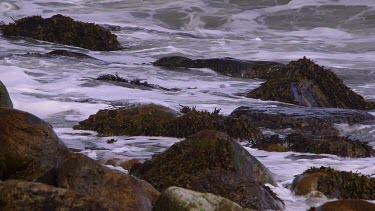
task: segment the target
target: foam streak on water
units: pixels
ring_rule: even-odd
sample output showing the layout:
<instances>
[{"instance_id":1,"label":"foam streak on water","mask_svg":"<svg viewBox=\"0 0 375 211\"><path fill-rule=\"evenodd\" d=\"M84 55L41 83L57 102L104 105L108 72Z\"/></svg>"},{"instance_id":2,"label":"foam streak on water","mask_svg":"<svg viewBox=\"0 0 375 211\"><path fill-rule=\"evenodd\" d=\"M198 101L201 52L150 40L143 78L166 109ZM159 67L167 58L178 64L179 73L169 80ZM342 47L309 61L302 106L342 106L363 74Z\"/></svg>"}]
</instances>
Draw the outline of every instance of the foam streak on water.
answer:
<instances>
[{"instance_id":1,"label":"foam streak on water","mask_svg":"<svg viewBox=\"0 0 375 211\"><path fill-rule=\"evenodd\" d=\"M184 70L174 71L153 67L150 63L163 56L170 55L181 55L194 58L231 57L242 59L265 60L285 62L307 56L319 64L330 67L348 86L368 99L375 100L375 36L375 1L371 0L255 0L251 1L235 0L91 0L74 0L60 1L38 0L8 0L0 2L0 20L9 23L18 18L33 15L51 16L58 13L70 16L78 20L102 24L113 29L121 44L127 46L125 50L114 52L96 52L78 48L31 40L0 38L0 79L7 87L16 108L30 112L50 122L61 139L70 147L83 150L84 153L96 159L115 157L147 159L151 157L153 153L162 151L181 139L158 137L97 137L95 132L71 130L73 125L101 109L111 106L119 106L137 103L157 103L178 110L180 105L197 106L198 109L208 109L221 108L222 113L229 114L236 108L240 106L260 107L265 108L279 106L278 102L269 102L241 97L237 93L245 93L259 86L264 81L253 79L238 79L220 75L210 70ZM318 157L310 154L290 153L273 153L249 149L250 153L256 156L272 171L280 186L274 189L286 202L287 210L302 210L322 202L294 196L287 188L295 176L312 166L331 166L339 170L346 170L368 174L375 174L375 158L347 159L329 155ZM115 74L128 79L139 79L168 88L178 88L182 91L172 92L161 90L149 90L117 86L109 83L92 80L101 74ZM375 147L375 125L351 125L339 124L337 126L343 135L355 135L368 141ZM25 54L29 52L45 53L57 49L65 49L87 54L100 60L80 60L72 58L46 58ZM112 138L118 139L114 144L107 144L106 140Z\"/></svg>"}]
</instances>

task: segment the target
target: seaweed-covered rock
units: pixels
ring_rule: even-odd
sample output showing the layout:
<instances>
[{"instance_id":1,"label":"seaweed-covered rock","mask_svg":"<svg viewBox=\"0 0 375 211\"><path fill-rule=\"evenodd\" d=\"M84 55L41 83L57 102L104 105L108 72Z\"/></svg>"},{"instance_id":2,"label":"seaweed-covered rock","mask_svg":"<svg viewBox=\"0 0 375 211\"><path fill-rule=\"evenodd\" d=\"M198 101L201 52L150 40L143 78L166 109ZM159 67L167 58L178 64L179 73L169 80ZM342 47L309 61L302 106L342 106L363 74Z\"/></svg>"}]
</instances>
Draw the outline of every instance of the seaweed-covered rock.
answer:
<instances>
[{"instance_id":1,"label":"seaweed-covered rock","mask_svg":"<svg viewBox=\"0 0 375 211\"><path fill-rule=\"evenodd\" d=\"M375 178L350 172L341 171L337 171L331 168L323 166L319 168L311 168L307 170L303 173L295 178L292 185L292 190L298 195L305 195L313 191L319 191L329 198L348 199L354 199L375 200Z\"/></svg>"},{"instance_id":2,"label":"seaweed-covered rock","mask_svg":"<svg viewBox=\"0 0 375 211\"><path fill-rule=\"evenodd\" d=\"M365 157L370 157L375 156L375 151L372 146L369 146L367 142L362 142L356 139L351 139L347 137L332 136L320 137L315 138L296 133L287 135L286 139L279 138L279 136L275 135L267 137L264 137L255 141L252 147L267 151L277 151L281 152L286 151L305 152L319 154L332 154L337 155L343 157L352 157L356 158Z\"/></svg>"},{"instance_id":3,"label":"seaweed-covered rock","mask_svg":"<svg viewBox=\"0 0 375 211\"><path fill-rule=\"evenodd\" d=\"M247 107L239 107L232 112L229 117L246 119L259 127L275 130L291 129L295 132L301 133L307 136L317 137L324 136L339 136L338 132L332 123L345 123L349 124L360 123L365 123L371 121L375 121L375 117L367 112L350 109L326 108L313 108L297 106L293 107L285 107L280 106L276 107L259 108Z\"/></svg>"},{"instance_id":4,"label":"seaweed-covered rock","mask_svg":"<svg viewBox=\"0 0 375 211\"><path fill-rule=\"evenodd\" d=\"M120 50L122 48L118 41L116 36L107 30L96 24L92 23L86 23L73 20L72 18L58 14L44 20L41 16L32 16L19 19L8 25L1 26L0 29L3 33L4 36L18 37L19 36L61 44L75 46L92 50L105 51Z\"/></svg>"},{"instance_id":5,"label":"seaweed-covered rock","mask_svg":"<svg viewBox=\"0 0 375 211\"><path fill-rule=\"evenodd\" d=\"M138 135L153 136L162 136L167 133L169 123L177 118L177 112L173 111L173 110L163 106L152 104L147 105L140 105L128 108L123 108L104 110L99 110L96 115L91 115L88 119L81 122L77 125L73 127L74 129L85 130L93 130L98 132L99 134L107 136L124 135L129 135L134 136Z\"/></svg>"},{"instance_id":6,"label":"seaweed-covered rock","mask_svg":"<svg viewBox=\"0 0 375 211\"><path fill-rule=\"evenodd\" d=\"M40 183L35 183L17 180L9 180L4 182L0 182L0 210L8 210L21 211L26 209L31 210L104 210L120 210L125 208L115 203L102 198L94 197L82 194L79 194L71 190L64 189L51 186Z\"/></svg>"},{"instance_id":7,"label":"seaweed-covered rock","mask_svg":"<svg viewBox=\"0 0 375 211\"><path fill-rule=\"evenodd\" d=\"M19 111L14 109L0 108L0 179L18 179L31 180L42 174L46 170L55 165L64 155L68 153L68 149L65 145L56 135L53 130L51 125L35 116L25 112Z\"/></svg>"},{"instance_id":8,"label":"seaweed-covered rock","mask_svg":"<svg viewBox=\"0 0 375 211\"><path fill-rule=\"evenodd\" d=\"M251 211L248 209L244 209L239 205L225 198L209 193L201 193L177 187L170 187L164 191L159 198L154 208L154 211L183 211L200 210L223 211L229 211L227 210L236 211Z\"/></svg>"},{"instance_id":9,"label":"seaweed-covered rock","mask_svg":"<svg viewBox=\"0 0 375 211\"><path fill-rule=\"evenodd\" d=\"M228 171L212 171L198 174L198 178L193 179L191 189L196 191L207 192L222 196L236 202L243 207L244 207L256 210L281 210L284 208L284 204L272 190L265 185L261 185L257 182L253 180L249 180L248 176L234 172Z\"/></svg>"},{"instance_id":10,"label":"seaweed-covered rock","mask_svg":"<svg viewBox=\"0 0 375 211\"><path fill-rule=\"evenodd\" d=\"M256 129L252 122L244 118L229 118L219 114L219 109L213 112L203 111L199 111L194 108L184 107L181 110L182 115L178 116L178 114L169 108L158 105L151 104L149 105L139 105L134 107L105 110L100 110L96 115L91 115L88 119L81 122L77 125L73 127L74 129L91 130L97 131L100 135L136 135L157 136L186 137L207 129L225 132L232 137L244 140L250 140L256 138L260 135L260 131Z\"/></svg>"},{"instance_id":11,"label":"seaweed-covered rock","mask_svg":"<svg viewBox=\"0 0 375 211\"><path fill-rule=\"evenodd\" d=\"M193 60L185 57L177 56L170 56L159 59L153 63L156 66L160 66L170 68L208 68L213 70L221 74L235 77L248 78L256 78L267 79L271 78L274 74L282 69L284 65L280 63L275 62L263 61L253 61L241 60L230 58L221 58L205 59L201 59Z\"/></svg>"},{"instance_id":12,"label":"seaweed-covered rock","mask_svg":"<svg viewBox=\"0 0 375 211\"><path fill-rule=\"evenodd\" d=\"M331 70L323 68L307 58L304 58L297 61L293 61L284 67L283 70L277 72L273 78L262 84L259 88L255 89L248 94L248 97L266 100L271 100L289 103L299 105L313 107L327 107L340 108L363 109L370 109L375 107L375 104L371 102L366 102L364 98L353 91L344 84L342 80L337 77Z\"/></svg>"},{"instance_id":13,"label":"seaweed-covered rock","mask_svg":"<svg viewBox=\"0 0 375 211\"><path fill-rule=\"evenodd\" d=\"M13 105L8 92L4 84L0 81L0 107L7 108L13 108Z\"/></svg>"},{"instance_id":14,"label":"seaweed-covered rock","mask_svg":"<svg viewBox=\"0 0 375 211\"><path fill-rule=\"evenodd\" d=\"M363 200L353 199L343 199L345 200L340 200L328 202L320 206L315 208L315 207L309 209L309 211L371 211L375 210L375 204Z\"/></svg>"},{"instance_id":15,"label":"seaweed-covered rock","mask_svg":"<svg viewBox=\"0 0 375 211\"><path fill-rule=\"evenodd\" d=\"M129 175L113 170L98 163L84 155L71 153L65 157L65 158L56 168L52 169L44 175L36 180L36 181L50 184L60 188L65 188L83 194L94 197L102 198L115 203L130 210L151 210L152 206L156 201L159 195L159 192L146 182Z\"/></svg>"}]
</instances>

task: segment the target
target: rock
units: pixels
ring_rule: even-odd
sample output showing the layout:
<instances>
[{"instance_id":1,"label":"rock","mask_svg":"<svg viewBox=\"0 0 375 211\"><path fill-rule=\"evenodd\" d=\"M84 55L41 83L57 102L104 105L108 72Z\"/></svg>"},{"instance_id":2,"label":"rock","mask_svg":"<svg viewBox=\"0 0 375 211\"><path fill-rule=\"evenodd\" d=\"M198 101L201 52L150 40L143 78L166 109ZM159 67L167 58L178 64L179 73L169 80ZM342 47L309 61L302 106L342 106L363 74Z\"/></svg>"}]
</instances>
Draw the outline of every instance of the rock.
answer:
<instances>
[{"instance_id":1,"label":"rock","mask_svg":"<svg viewBox=\"0 0 375 211\"><path fill-rule=\"evenodd\" d=\"M331 70L323 68L307 58L304 58L297 61L292 61L281 70L275 73L275 77L262 84L259 88L252 90L247 96L251 98L284 102L303 106L314 107L348 108L351 109L370 109L375 107L375 104L371 102L366 102L364 98L353 91L344 84L342 80L337 77Z\"/></svg>"},{"instance_id":2,"label":"rock","mask_svg":"<svg viewBox=\"0 0 375 211\"><path fill-rule=\"evenodd\" d=\"M97 59L95 58L85 54L71 51L63 50L54 50L52 51L47 53L46 55L61 56L71 57L75 58L92 59Z\"/></svg>"},{"instance_id":3,"label":"rock","mask_svg":"<svg viewBox=\"0 0 375 211\"><path fill-rule=\"evenodd\" d=\"M284 65L280 63L275 62L261 61L253 61L241 60L230 58L221 58L205 59L201 59L193 60L185 57L177 56L170 56L159 59L153 63L155 66L159 66L169 68L208 68L213 70L221 74L235 77L246 78L254 78L267 79L271 78L274 74L282 69Z\"/></svg>"},{"instance_id":4,"label":"rock","mask_svg":"<svg viewBox=\"0 0 375 211\"><path fill-rule=\"evenodd\" d=\"M169 108L158 105L151 104L149 105L139 105L134 107L106 110L100 110L96 115L91 115L88 119L81 122L72 129L91 130L97 131L101 135L111 136L118 135L135 135L156 136L179 137L187 137L203 130L216 130L228 133L231 137L242 140L250 140L256 138L260 135L260 131L249 121L243 118L229 118L219 114L219 110L215 110L214 112L198 111L194 108L182 107L181 111L182 115L178 116L178 114Z\"/></svg>"},{"instance_id":5,"label":"rock","mask_svg":"<svg viewBox=\"0 0 375 211\"><path fill-rule=\"evenodd\" d=\"M341 171L337 171L331 168L323 167L318 168L311 168L295 178L292 185L292 190L298 195L305 195L313 191L319 191L329 198L348 199L354 199L375 200L375 178L350 172Z\"/></svg>"},{"instance_id":6,"label":"rock","mask_svg":"<svg viewBox=\"0 0 375 211\"><path fill-rule=\"evenodd\" d=\"M119 43L116 36L107 30L96 24L92 23L86 23L73 20L72 18L58 14L44 20L41 16L32 16L19 19L8 25L1 26L0 29L5 37L25 37L61 44L68 45L99 51L110 51L123 49Z\"/></svg>"},{"instance_id":7,"label":"rock","mask_svg":"<svg viewBox=\"0 0 375 211\"><path fill-rule=\"evenodd\" d=\"M257 182L253 180L249 180L248 176L234 172L228 171L211 171L207 173L198 174L198 178L193 180L191 188L196 191L207 192L215 194L229 199L238 203L240 206L256 210L284 210L284 204L281 199L278 198L276 194L271 191L267 186L261 185Z\"/></svg>"},{"instance_id":8,"label":"rock","mask_svg":"<svg viewBox=\"0 0 375 211\"><path fill-rule=\"evenodd\" d=\"M80 194L84 194L96 198L94 197L102 198L115 203L130 210L151 210L159 195L159 192L146 182L129 175L113 170L98 163L82 154L71 153L65 157L64 161L57 166L53 171L55 175L55 180L53 185L57 187L72 190ZM43 178L36 180L40 182L45 182ZM50 183L51 179L47 181Z\"/></svg>"},{"instance_id":9,"label":"rock","mask_svg":"<svg viewBox=\"0 0 375 211\"><path fill-rule=\"evenodd\" d=\"M244 211L246 210L251 211L248 209L244 209L239 205L225 198L209 193L201 193L177 187L170 187L164 191L159 198L154 208L154 211L182 211L201 210L224 211L229 211L227 210L236 211Z\"/></svg>"},{"instance_id":10,"label":"rock","mask_svg":"<svg viewBox=\"0 0 375 211\"><path fill-rule=\"evenodd\" d=\"M255 202L249 200L261 200L268 199L270 189L265 192L258 184L263 184L268 183L276 185L267 168L262 165L256 158L252 156L239 144L224 134L216 131L205 130L194 135L181 142L175 144L164 152L153 157L150 161L146 161L141 165L135 165L129 173L150 182L157 190L163 191L172 186L176 186L202 192L218 191L213 193L225 197L245 207L249 206L249 203L256 203L260 204L269 203L269 201ZM264 197L252 197L255 195L244 196L249 193L241 188L245 186L254 188L254 192ZM216 179L212 187L208 186L212 183L205 182ZM236 180L240 180L245 184L235 183Z\"/></svg>"},{"instance_id":11,"label":"rock","mask_svg":"<svg viewBox=\"0 0 375 211\"><path fill-rule=\"evenodd\" d=\"M46 170L54 166L69 150L62 141L58 138L53 130L51 125L35 116L31 114L14 109L0 108L0 179L14 179L31 180L39 176Z\"/></svg>"},{"instance_id":12,"label":"rock","mask_svg":"<svg viewBox=\"0 0 375 211\"><path fill-rule=\"evenodd\" d=\"M99 161L102 164L106 165L119 166L126 170L128 170L134 165L143 163L140 160L136 159L131 159L129 160L117 158L110 158L112 159L107 159Z\"/></svg>"},{"instance_id":13,"label":"rock","mask_svg":"<svg viewBox=\"0 0 375 211\"><path fill-rule=\"evenodd\" d=\"M346 199L344 200L340 200L328 202L316 208L310 208L309 211L371 211L375 210L375 204L366 201L355 199Z\"/></svg>"},{"instance_id":14,"label":"rock","mask_svg":"<svg viewBox=\"0 0 375 211\"><path fill-rule=\"evenodd\" d=\"M0 81L0 109L1 107L6 108L13 108L13 105L8 92L4 84Z\"/></svg>"},{"instance_id":15,"label":"rock","mask_svg":"<svg viewBox=\"0 0 375 211\"><path fill-rule=\"evenodd\" d=\"M8 180L0 183L0 210L19 210L19 211L27 209L32 210L121 210L125 208L113 202L100 198L83 195L67 189L58 188L40 183L36 183L14 180Z\"/></svg>"},{"instance_id":16,"label":"rock","mask_svg":"<svg viewBox=\"0 0 375 211\"><path fill-rule=\"evenodd\" d=\"M375 117L367 112L350 109L326 108L313 108L297 106L290 107L280 106L274 107L261 108L245 107L240 107L234 110L229 116L235 118L243 118L252 123L258 127L274 130L280 130L291 129L297 133L301 133L306 136L310 136L314 138L322 136L338 136L339 134L333 123L341 123L354 124L358 123L365 124L375 122Z\"/></svg>"},{"instance_id":17,"label":"rock","mask_svg":"<svg viewBox=\"0 0 375 211\"><path fill-rule=\"evenodd\" d=\"M287 135L286 139L282 139L277 135L275 135L256 140L252 146L252 147L263 150L268 151L277 151L281 152L286 151L292 151L305 153L324 154L332 154L337 155L343 157L354 157L352 158L370 157L375 156L375 150L366 142L362 142L358 140L347 137L334 136L318 137L315 138L296 133Z\"/></svg>"}]
</instances>

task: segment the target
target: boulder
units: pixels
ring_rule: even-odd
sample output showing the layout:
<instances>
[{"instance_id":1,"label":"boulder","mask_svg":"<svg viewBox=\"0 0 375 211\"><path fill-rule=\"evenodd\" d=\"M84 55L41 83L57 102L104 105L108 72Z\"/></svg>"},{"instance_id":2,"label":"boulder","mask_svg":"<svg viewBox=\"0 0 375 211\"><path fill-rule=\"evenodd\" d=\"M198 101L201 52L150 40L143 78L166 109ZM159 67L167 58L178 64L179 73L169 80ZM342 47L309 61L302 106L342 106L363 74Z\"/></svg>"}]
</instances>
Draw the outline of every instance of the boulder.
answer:
<instances>
[{"instance_id":1,"label":"boulder","mask_svg":"<svg viewBox=\"0 0 375 211\"><path fill-rule=\"evenodd\" d=\"M61 140L57 137L50 124L31 114L14 109L0 108L0 180L12 179L32 180L40 175L46 170L54 166L69 150Z\"/></svg>"},{"instance_id":2,"label":"boulder","mask_svg":"<svg viewBox=\"0 0 375 211\"><path fill-rule=\"evenodd\" d=\"M98 161L102 164L107 165L111 165L116 167L119 166L126 170L130 170L130 168L134 165L141 164L142 162L140 160L136 159L129 159L131 160L116 158L112 158L110 159L106 159Z\"/></svg>"},{"instance_id":3,"label":"boulder","mask_svg":"<svg viewBox=\"0 0 375 211\"><path fill-rule=\"evenodd\" d=\"M90 130L96 131L101 135L111 136L118 135L135 135L156 136L179 137L187 137L203 130L216 130L224 132L234 138L242 140L250 140L256 138L260 135L260 131L249 121L243 118L229 118L219 114L219 109L213 112L203 111L199 111L194 108L182 107L180 115L176 112L166 107L158 105L151 104L149 105L139 105L134 107L105 110L101 110L96 114L91 116L87 119L74 126L73 129Z\"/></svg>"},{"instance_id":4,"label":"boulder","mask_svg":"<svg viewBox=\"0 0 375 211\"><path fill-rule=\"evenodd\" d=\"M151 210L159 195L159 192L153 188L150 184L134 177L109 168L98 163L82 154L71 153L65 157L65 158L56 168L52 169L44 175L36 180L36 181L50 184L60 188L64 188L75 191L80 194L84 194L95 198L96 197L108 200L109 201L114 202L122 207L126 207L129 210Z\"/></svg>"},{"instance_id":5,"label":"boulder","mask_svg":"<svg viewBox=\"0 0 375 211\"><path fill-rule=\"evenodd\" d=\"M109 31L98 25L93 23L86 23L74 20L71 18L58 14L45 19L40 16L32 16L19 19L8 25L2 25L0 29L5 37L23 37L46 41L61 44L74 46L97 51L110 51L123 49L119 43L116 36Z\"/></svg>"},{"instance_id":6,"label":"boulder","mask_svg":"<svg viewBox=\"0 0 375 211\"><path fill-rule=\"evenodd\" d=\"M333 136L317 137L306 136L298 133L293 133L288 135L283 139L278 136L279 135L274 135L256 140L252 146L252 147L263 150L268 151L292 151L305 153L324 154L332 154L337 155L343 157L354 157L352 158L370 157L375 156L375 149L366 142L362 142L356 139L351 139L348 137Z\"/></svg>"},{"instance_id":7,"label":"boulder","mask_svg":"<svg viewBox=\"0 0 375 211\"><path fill-rule=\"evenodd\" d=\"M344 200L340 200L328 202L316 208L310 208L309 211L371 211L375 210L375 204L363 200L353 199L346 199Z\"/></svg>"},{"instance_id":8,"label":"boulder","mask_svg":"<svg viewBox=\"0 0 375 211\"><path fill-rule=\"evenodd\" d=\"M311 168L307 170L303 173L295 178L292 184L292 190L298 195L305 195L313 191L318 191L324 194L327 198L348 199L354 199L375 200L375 178L350 172L341 171L337 171L331 168L327 167L322 167L318 168Z\"/></svg>"},{"instance_id":9,"label":"boulder","mask_svg":"<svg viewBox=\"0 0 375 211\"><path fill-rule=\"evenodd\" d=\"M136 165L131 168L130 173L149 182L158 190L163 191L172 186L176 186L202 192L211 192L217 195L227 198L247 208L262 207L274 207L272 203L278 204L271 190L265 190L261 185L267 183L277 185L269 172L256 158L252 156L239 144L226 135L220 132L209 130L205 130L194 135L181 142L175 144L164 152L154 156L151 160L147 161L140 165ZM251 187L248 192L243 189ZM235 183L240 180L243 184Z\"/></svg>"},{"instance_id":10,"label":"boulder","mask_svg":"<svg viewBox=\"0 0 375 211\"><path fill-rule=\"evenodd\" d=\"M121 210L125 208L120 206L114 202L109 201L105 199L99 198L77 193L71 190L64 189L51 186L40 183L36 183L16 180L8 180L0 183L0 210L12 210L19 211L27 209L32 210L104 210Z\"/></svg>"},{"instance_id":11,"label":"boulder","mask_svg":"<svg viewBox=\"0 0 375 211\"><path fill-rule=\"evenodd\" d=\"M167 56L159 59L153 63L155 66L159 66L169 68L208 68L213 70L221 74L235 77L246 78L253 78L268 79L273 77L274 73L280 71L284 65L280 63L275 62L263 61L255 61L241 60L230 58L223 58L201 59L193 60L185 57L179 56Z\"/></svg>"},{"instance_id":12,"label":"boulder","mask_svg":"<svg viewBox=\"0 0 375 211\"><path fill-rule=\"evenodd\" d=\"M13 108L13 105L8 92L4 84L0 81L0 109L1 107L6 108Z\"/></svg>"},{"instance_id":13,"label":"boulder","mask_svg":"<svg viewBox=\"0 0 375 211\"><path fill-rule=\"evenodd\" d=\"M209 193L201 193L177 187L170 187L164 191L159 198L154 208L154 211L184 211L199 210L222 211L229 211L227 210L236 211L250 211L249 209L245 209L236 203L229 200L225 198Z\"/></svg>"},{"instance_id":14,"label":"boulder","mask_svg":"<svg viewBox=\"0 0 375 211\"><path fill-rule=\"evenodd\" d=\"M191 189L202 192L207 192L221 196L229 199L238 203L240 206L256 210L284 210L284 204L282 200L268 187L260 184L254 180L249 180L248 176L244 174L238 174L237 172L225 171L209 171L211 172L202 173L198 174L198 177L192 181Z\"/></svg>"},{"instance_id":15,"label":"boulder","mask_svg":"<svg viewBox=\"0 0 375 211\"><path fill-rule=\"evenodd\" d=\"M371 102L366 102L364 98L353 91L344 84L342 80L337 77L331 70L323 68L305 57L297 61L292 61L280 71L276 72L274 77L261 85L261 86L251 91L247 96L251 98L284 102L303 106L314 107L346 108L353 109L370 109L375 107L375 104Z\"/></svg>"}]
</instances>

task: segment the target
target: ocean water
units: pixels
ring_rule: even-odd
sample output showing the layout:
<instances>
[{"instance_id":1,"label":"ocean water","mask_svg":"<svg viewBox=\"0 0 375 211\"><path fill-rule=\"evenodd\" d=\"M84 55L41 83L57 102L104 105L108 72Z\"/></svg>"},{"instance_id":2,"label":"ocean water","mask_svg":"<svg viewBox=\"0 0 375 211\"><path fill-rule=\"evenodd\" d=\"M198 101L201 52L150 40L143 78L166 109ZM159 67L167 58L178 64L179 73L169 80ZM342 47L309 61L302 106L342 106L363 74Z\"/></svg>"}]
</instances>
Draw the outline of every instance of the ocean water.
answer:
<instances>
[{"instance_id":1,"label":"ocean water","mask_svg":"<svg viewBox=\"0 0 375 211\"><path fill-rule=\"evenodd\" d=\"M19 18L32 15L50 16L60 13L81 21L98 23L112 28L125 50L112 52L99 52L34 40L0 38L0 79L8 88L15 108L32 113L50 122L59 136L69 147L79 149L94 159L117 157L148 159L153 153L162 151L181 139L162 137L97 137L94 131L74 131L71 126L104 108L141 103L156 103L178 110L180 105L192 106L211 111L220 107L223 114L229 114L238 106L269 107L283 106L282 103L257 100L238 96L255 88L265 81L254 79L239 79L220 75L208 69L198 69L173 71L153 66L149 64L159 58L170 55L179 55L194 58L232 57L239 59L276 61L285 63L305 56L333 70L349 87L369 100L375 100L375 4L374 0L225 0L70 0L63 1L36 0L8 1L0 2L0 21L7 23ZM275 153L246 148L270 169L279 184L272 189L286 202L286 210L304 210L328 201L293 195L288 188L296 175L313 166L330 166L336 169L375 175L375 158L351 159L328 155L321 156L305 153ZM169 88L182 89L176 92L123 87L93 80L102 74L115 74L128 79L139 79ZM354 125L338 124L341 134L362 137L375 147L375 125ZM44 53L58 49L69 50L87 54L99 60L66 58L58 57L54 58L40 57L28 53ZM106 139L117 138L117 143L107 144Z\"/></svg>"}]
</instances>

